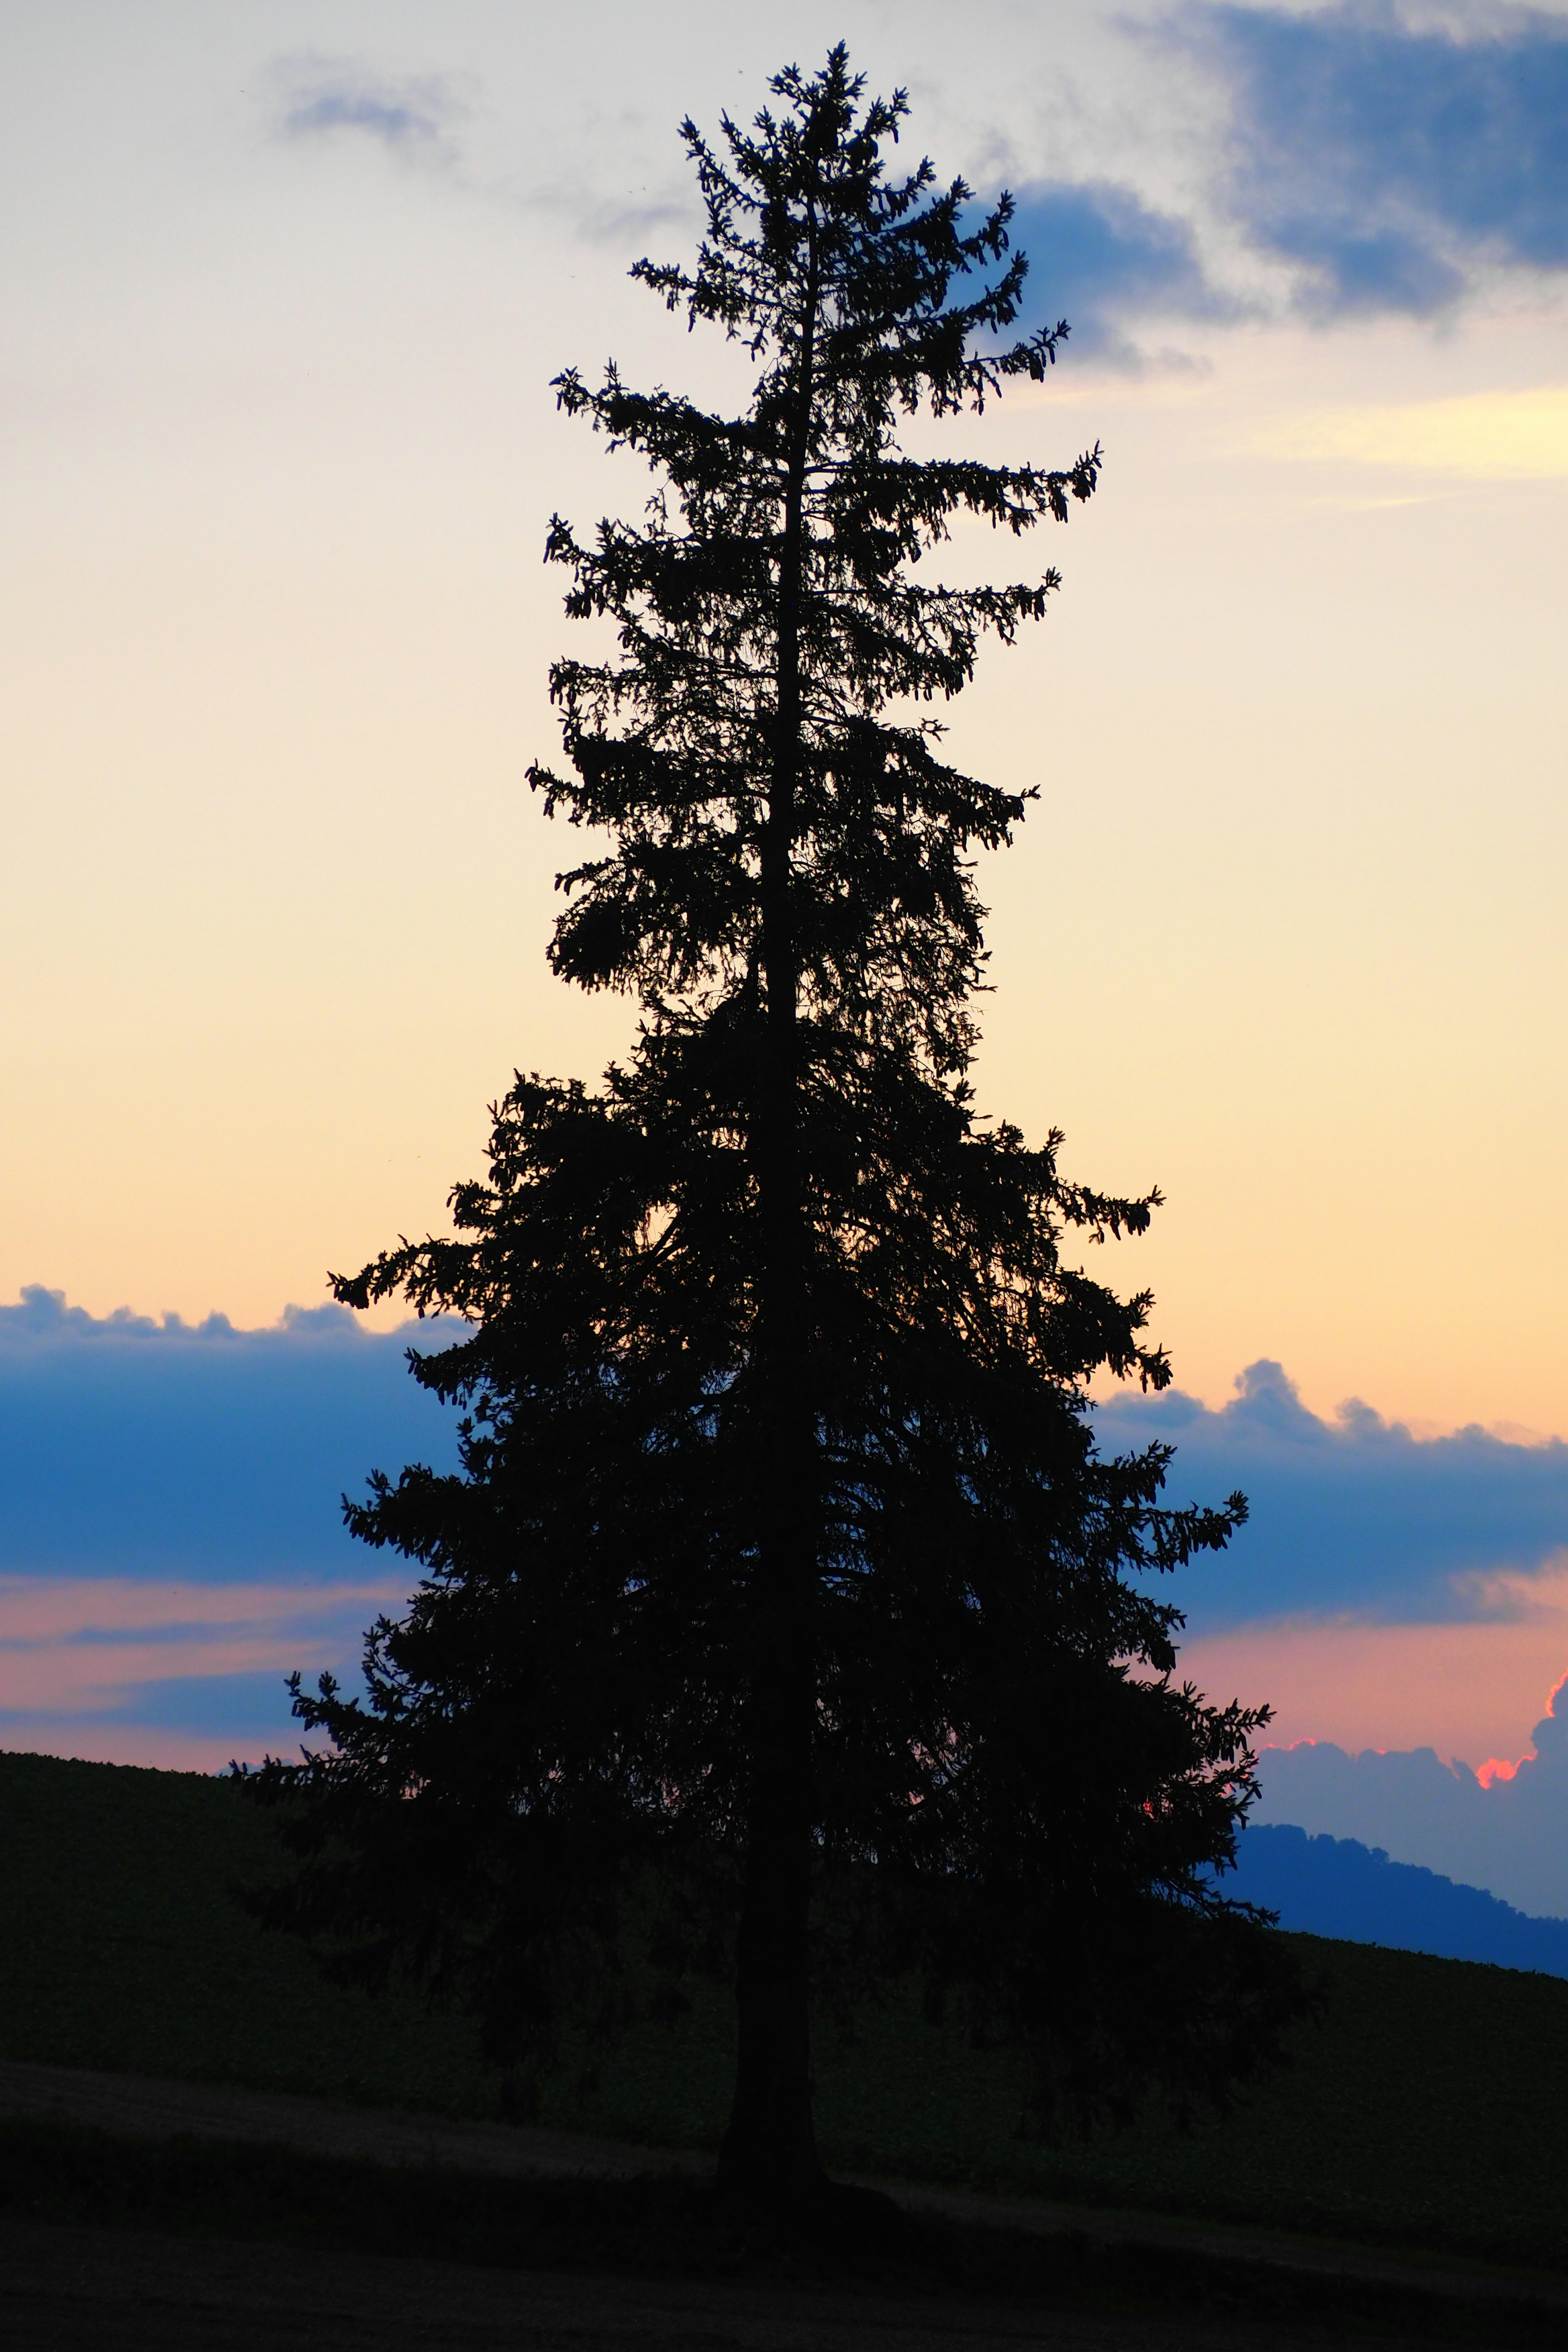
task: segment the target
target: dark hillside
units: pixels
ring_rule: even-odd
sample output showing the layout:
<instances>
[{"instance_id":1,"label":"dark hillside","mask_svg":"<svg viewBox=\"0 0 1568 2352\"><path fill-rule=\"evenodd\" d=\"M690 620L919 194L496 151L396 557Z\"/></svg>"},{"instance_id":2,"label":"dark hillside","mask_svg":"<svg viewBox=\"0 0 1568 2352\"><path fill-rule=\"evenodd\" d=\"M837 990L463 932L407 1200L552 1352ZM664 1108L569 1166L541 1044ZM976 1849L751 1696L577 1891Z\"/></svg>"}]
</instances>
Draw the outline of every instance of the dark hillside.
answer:
<instances>
[{"instance_id":1,"label":"dark hillside","mask_svg":"<svg viewBox=\"0 0 1568 2352\"><path fill-rule=\"evenodd\" d=\"M0 1753L0 2055L320 2094L323 2096L468 2113L494 2093L462 2023L431 2016L417 2000L374 2001L324 1984L307 1953L289 1939L261 1934L234 1904L229 1890L238 1878L268 1875L279 1864L270 1820L230 1782L203 1776Z\"/></svg>"},{"instance_id":2,"label":"dark hillside","mask_svg":"<svg viewBox=\"0 0 1568 2352\"><path fill-rule=\"evenodd\" d=\"M1302 2038L1295 2067L1188 2137L1161 2120L1057 2149L1029 2147L1015 2136L1016 2068L1005 2053L976 2054L956 2031L938 2032L898 2005L867 2020L857 2048L822 2048L822 2138L839 2168L1027 2195L1043 2193L1471 2252L1568 2268L1568 1985L1554 1978L1305 1937L1301 1948L1329 1981L1326 2023ZM270 1827L231 1784L195 1777L0 1754L0 2055L294 2090L343 2101L472 2115L500 2113L504 2095L464 2023L407 1997L374 2000L325 1986L298 1947L262 1935L226 1898L234 1876L268 1865ZM727 2082L728 2004L705 1994L679 2031L638 2036L597 2069L575 2065L545 2093L541 2120L611 2136L710 2147L721 2128Z\"/></svg>"}]
</instances>

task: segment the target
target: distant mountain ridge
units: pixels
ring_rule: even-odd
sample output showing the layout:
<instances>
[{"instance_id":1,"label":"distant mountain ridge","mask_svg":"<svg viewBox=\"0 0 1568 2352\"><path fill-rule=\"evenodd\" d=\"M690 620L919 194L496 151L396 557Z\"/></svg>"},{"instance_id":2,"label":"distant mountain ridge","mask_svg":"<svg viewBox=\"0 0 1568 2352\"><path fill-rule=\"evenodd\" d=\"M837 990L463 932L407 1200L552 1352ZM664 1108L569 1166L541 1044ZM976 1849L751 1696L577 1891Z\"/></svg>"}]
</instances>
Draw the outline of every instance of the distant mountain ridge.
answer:
<instances>
[{"instance_id":1,"label":"distant mountain ridge","mask_svg":"<svg viewBox=\"0 0 1568 2352\"><path fill-rule=\"evenodd\" d=\"M1461 1884L1423 1867L1392 1861L1384 1850L1289 1825L1250 1825L1238 1840L1238 1867L1223 1880L1225 1893L1278 1912L1282 1927L1316 1935L1568 1978L1568 1919L1528 1916L1481 1888Z\"/></svg>"},{"instance_id":2,"label":"distant mountain ridge","mask_svg":"<svg viewBox=\"0 0 1568 2352\"><path fill-rule=\"evenodd\" d=\"M1442 1758L1434 1748L1347 1751L1332 1742L1303 1740L1286 1748L1264 1747L1258 1756L1260 1800L1251 1817L1255 1825L1286 1825L1359 1842L1455 1881L1489 1891L1529 1916L1568 1917L1568 1685L1567 1681L1552 1696L1546 1715L1532 1727L1530 1753L1507 1745L1516 1769L1508 1776L1489 1774L1486 1785L1468 1762Z\"/></svg>"}]
</instances>

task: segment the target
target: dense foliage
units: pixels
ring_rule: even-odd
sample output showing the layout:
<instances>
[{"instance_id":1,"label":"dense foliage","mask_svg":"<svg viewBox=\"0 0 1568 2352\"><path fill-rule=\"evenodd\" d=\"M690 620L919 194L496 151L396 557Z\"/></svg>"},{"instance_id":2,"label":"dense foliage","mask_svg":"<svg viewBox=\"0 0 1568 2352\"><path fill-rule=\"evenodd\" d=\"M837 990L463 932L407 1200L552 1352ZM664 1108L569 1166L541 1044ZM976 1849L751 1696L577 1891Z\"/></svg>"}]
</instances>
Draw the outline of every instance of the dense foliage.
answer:
<instances>
[{"instance_id":1,"label":"dense foliage","mask_svg":"<svg viewBox=\"0 0 1568 2352\"><path fill-rule=\"evenodd\" d=\"M1087 1411L1096 1372L1165 1382L1146 1310L1072 1267L1063 1247L1143 1230L1156 1199L1113 1200L1064 1181L1056 1151L979 1117L966 1079L984 956L973 857L1006 844L1024 802L947 764L931 706L963 689L985 634L1005 642L1043 612L1057 577L953 590L922 570L957 518L1020 535L1092 494L1098 451L1058 471L905 457L900 417L982 408L1010 379L1043 377L1067 328L1016 337L1026 265L1008 246L1009 199L974 220L968 189L886 169L905 102L866 102L839 50L819 75L776 78L778 109L710 146L687 123L709 225L694 269L637 265L668 305L743 343L755 380L742 415L565 373L560 404L651 465L659 484L641 522L606 520L585 543L556 518L547 553L569 572L568 613L614 623L613 657L555 665L567 772L532 772L546 803L604 845L569 874L552 959L563 978L637 997L637 1049L595 1088L522 1077L496 1112L488 1175L454 1192L454 1237L400 1245L336 1290L469 1318L471 1337L415 1360L417 1378L464 1412L461 1471L378 1476L350 1524L424 1572L406 1615L372 1631L365 1698L298 1696L325 1755L268 1781L306 1793L305 1870L275 1912L468 1985L502 2037L542 2050L564 2006L632 1998L613 1960L628 1919L656 1967L735 1966L741 2053L726 2172L795 2191L817 2178L809 2096L809 1999L850 1968L904 1966L1033 2053L1039 2105L1092 2107L1156 2083L1212 2091L1265 2054L1293 2000L1280 1948L1214 1891L1249 1794L1255 1710L1210 1706L1174 1676L1177 1615L1156 1577L1228 1537L1245 1508L1163 1509L1165 1451L1103 1457Z\"/></svg>"}]
</instances>

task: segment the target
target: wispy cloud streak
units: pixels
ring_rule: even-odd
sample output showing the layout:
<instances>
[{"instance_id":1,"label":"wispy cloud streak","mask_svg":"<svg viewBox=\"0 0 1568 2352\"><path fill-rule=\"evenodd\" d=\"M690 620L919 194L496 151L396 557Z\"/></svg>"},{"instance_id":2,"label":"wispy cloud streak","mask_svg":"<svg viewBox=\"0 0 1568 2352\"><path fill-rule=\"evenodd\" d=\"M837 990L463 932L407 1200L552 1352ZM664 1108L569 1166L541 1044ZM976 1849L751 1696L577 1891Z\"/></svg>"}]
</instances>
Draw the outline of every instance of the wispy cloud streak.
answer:
<instances>
[{"instance_id":1,"label":"wispy cloud streak","mask_svg":"<svg viewBox=\"0 0 1568 2352\"><path fill-rule=\"evenodd\" d=\"M356 1658L363 1625L381 1610L397 1608L413 1579L406 1576L305 1591L289 1584L205 1585L119 1579L0 1580L0 1712L48 1711L68 1706L109 1713L132 1705L140 1687L153 1682L268 1673L280 1679L294 1668L340 1667Z\"/></svg>"},{"instance_id":2,"label":"wispy cloud streak","mask_svg":"<svg viewBox=\"0 0 1568 2352\"><path fill-rule=\"evenodd\" d=\"M1135 338L1134 329L1147 319L1214 321L1236 316L1240 306L1206 275L1191 224L1176 215L1150 207L1131 187L1110 182L1028 184L1019 188L1013 239L1029 254L1031 317L1047 325L1065 316L1071 329L1071 353L1108 360L1116 366L1138 368L1149 363Z\"/></svg>"},{"instance_id":3,"label":"wispy cloud streak","mask_svg":"<svg viewBox=\"0 0 1568 2352\"><path fill-rule=\"evenodd\" d=\"M271 123L276 135L289 141L310 142L339 134L361 135L405 156L445 163L456 157L455 132L470 110L453 77L441 73L399 74L382 72L360 59L308 55L280 58L272 68Z\"/></svg>"}]
</instances>

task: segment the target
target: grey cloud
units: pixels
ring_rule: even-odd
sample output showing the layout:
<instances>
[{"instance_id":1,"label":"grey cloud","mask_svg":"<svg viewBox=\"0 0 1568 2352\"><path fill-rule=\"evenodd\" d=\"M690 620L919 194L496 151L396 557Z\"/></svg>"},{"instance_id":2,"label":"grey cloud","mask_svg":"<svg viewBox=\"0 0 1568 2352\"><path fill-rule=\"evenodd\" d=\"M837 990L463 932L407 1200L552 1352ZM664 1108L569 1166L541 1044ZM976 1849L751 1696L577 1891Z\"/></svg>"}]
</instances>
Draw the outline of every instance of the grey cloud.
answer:
<instances>
[{"instance_id":1,"label":"grey cloud","mask_svg":"<svg viewBox=\"0 0 1568 2352\"><path fill-rule=\"evenodd\" d=\"M1217 224L1227 220L1254 249L1287 269L1286 309L1321 319L1445 313L1507 267L1568 270L1568 20L1537 11L1508 10L1467 34L1407 25L1388 0L1358 0L1306 14L1197 0L1141 39L1174 46L1208 75L1228 111L1207 174L1208 231L1112 181L1026 183L1019 191L1018 239L1030 252L1033 324L1069 318L1074 349L1127 366L1143 364L1137 328L1149 317L1220 322L1258 315L1259 293L1234 294L1208 247Z\"/></svg>"},{"instance_id":2,"label":"grey cloud","mask_svg":"<svg viewBox=\"0 0 1568 2352\"><path fill-rule=\"evenodd\" d=\"M452 133L468 110L450 77L436 74L411 76L383 75L352 60L312 58L281 59L272 73L277 96L273 120L279 134L289 140L306 140L340 132L363 133L394 149L435 159L447 154Z\"/></svg>"},{"instance_id":3,"label":"grey cloud","mask_svg":"<svg viewBox=\"0 0 1568 2352\"><path fill-rule=\"evenodd\" d=\"M1568 1546L1568 1444L1517 1443L1475 1427L1426 1441L1354 1401L1330 1422L1307 1410L1279 1364L1262 1360L1240 1376L1236 1399L1216 1412L1181 1393L1114 1398L1097 1415L1102 1443L1121 1452L1158 1439L1177 1448L1167 1493L1174 1500L1214 1500L1238 1487L1249 1496L1251 1519L1225 1553L1201 1555L1183 1571L1175 1592L1194 1633L1301 1612L1357 1615L1370 1621L1447 1622L1494 1617L1526 1604L1488 1580L1505 1570L1527 1576L1550 1565Z\"/></svg>"},{"instance_id":4,"label":"grey cloud","mask_svg":"<svg viewBox=\"0 0 1568 2352\"><path fill-rule=\"evenodd\" d=\"M127 1339L205 1340L356 1337L361 1333L352 1311L331 1303L310 1309L289 1305L272 1331L240 1334L226 1316L215 1311L197 1324L188 1324L174 1312L156 1318L121 1306L106 1317L95 1317L81 1307L69 1306L64 1293L41 1285L25 1285L16 1305L0 1305L0 1349L67 1339Z\"/></svg>"},{"instance_id":5,"label":"grey cloud","mask_svg":"<svg viewBox=\"0 0 1568 2352\"><path fill-rule=\"evenodd\" d=\"M1555 15L1513 9L1467 33L1408 26L1387 0L1296 15L1228 5L1198 9L1184 20L1207 42L1234 98L1233 150L1222 183L1231 207L1260 244L1304 268L1301 307L1328 316L1385 311L1427 316L1445 308L1497 262L1555 270L1568 267L1568 23Z\"/></svg>"},{"instance_id":6,"label":"grey cloud","mask_svg":"<svg viewBox=\"0 0 1568 2352\"><path fill-rule=\"evenodd\" d=\"M1288 1824L1384 1849L1391 1857L1484 1889L1528 1913L1568 1916L1568 1698L1562 1690L1532 1735L1536 1756L1521 1762L1513 1778L1483 1786L1468 1762L1446 1766L1432 1749L1350 1754L1330 1743L1303 1743L1289 1749L1264 1749L1260 1761L1262 1801L1252 1818L1261 1824Z\"/></svg>"},{"instance_id":7,"label":"grey cloud","mask_svg":"<svg viewBox=\"0 0 1568 2352\"><path fill-rule=\"evenodd\" d=\"M215 1675L172 1675L121 1685L93 1696L95 1704L57 1708L14 1708L0 1710L0 1745L10 1749L25 1746L29 1733L47 1735L61 1727L100 1721L166 1730L205 1732L251 1738L258 1732L288 1747L298 1741L284 1674L270 1668ZM338 1642L333 1659L347 1677L353 1675L363 1639L358 1624ZM308 1660L313 1672L321 1654L321 1634L313 1627L309 1645L301 1642L301 1662Z\"/></svg>"}]
</instances>

